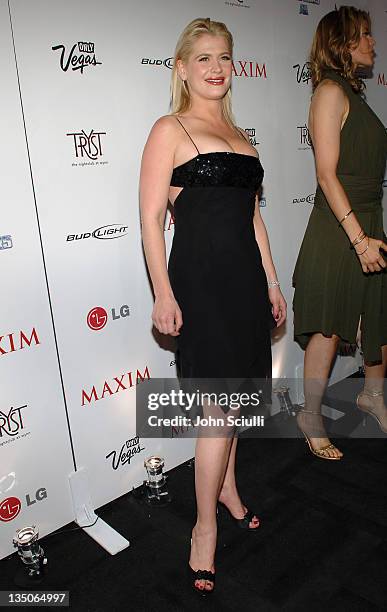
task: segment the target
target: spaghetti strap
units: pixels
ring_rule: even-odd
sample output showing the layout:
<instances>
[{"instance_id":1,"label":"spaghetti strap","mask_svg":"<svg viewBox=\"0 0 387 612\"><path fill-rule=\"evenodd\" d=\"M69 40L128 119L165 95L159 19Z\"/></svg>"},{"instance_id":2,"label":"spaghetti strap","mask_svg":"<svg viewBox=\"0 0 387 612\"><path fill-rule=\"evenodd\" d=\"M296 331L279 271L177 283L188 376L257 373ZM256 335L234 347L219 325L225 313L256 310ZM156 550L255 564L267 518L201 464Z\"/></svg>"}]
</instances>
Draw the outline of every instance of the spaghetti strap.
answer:
<instances>
[{"instance_id":1,"label":"spaghetti strap","mask_svg":"<svg viewBox=\"0 0 387 612\"><path fill-rule=\"evenodd\" d=\"M191 141L196 149L198 154L200 155L200 153L195 143L190 135L184 126L178 118L179 117L175 116L176 119L179 123L183 129L184 130Z\"/></svg>"}]
</instances>

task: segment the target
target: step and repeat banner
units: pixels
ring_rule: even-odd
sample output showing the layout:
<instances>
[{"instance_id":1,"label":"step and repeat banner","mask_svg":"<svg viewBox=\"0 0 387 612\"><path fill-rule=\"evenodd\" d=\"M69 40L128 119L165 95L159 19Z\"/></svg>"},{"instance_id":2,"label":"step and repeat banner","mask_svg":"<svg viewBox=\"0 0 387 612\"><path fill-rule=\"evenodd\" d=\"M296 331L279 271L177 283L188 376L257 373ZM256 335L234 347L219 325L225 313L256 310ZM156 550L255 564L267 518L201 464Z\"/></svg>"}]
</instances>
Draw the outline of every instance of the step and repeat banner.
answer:
<instances>
[{"instance_id":1,"label":"step and repeat banner","mask_svg":"<svg viewBox=\"0 0 387 612\"><path fill-rule=\"evenodd\" d=\"M135 437L135 388L151 377L175 377L173 345L152 330L151 315L153 301L141 245L138 197L138 180L142 149L154 120L169 112L169 87L175 43L184 25L200 15L225 22L234 35L233 102L237 123L249 133L252 143L258 148L265 173L261 206L279 276L289 308L288 324L273 339L273 377L301 378L303 353L293 341L291 276L313 201L315 173L307 120L311 91L307 55L318 19L336 5L329 0L195 0L131 1L107 0L0 0L0 75L2 86L1 108L0 255L2 296L0 307L0 558L12 552L11 540L17 528L36 523L43 536L74 518L68 476L83 467L95 509L141 484L145 476L143 461L150 454L161 453L168 469L193 456L194 442L182 429L171 429L171 440L139 439ZM367 87L373 107L386 122L387 76L387 1L354 3L371 10L378 47L376 67ZM339 358L333 375L340 379L358 368L359 357ZM173 215L168 210L164 228L168 252L173 238Z\"/></svg>"}]
</instances>

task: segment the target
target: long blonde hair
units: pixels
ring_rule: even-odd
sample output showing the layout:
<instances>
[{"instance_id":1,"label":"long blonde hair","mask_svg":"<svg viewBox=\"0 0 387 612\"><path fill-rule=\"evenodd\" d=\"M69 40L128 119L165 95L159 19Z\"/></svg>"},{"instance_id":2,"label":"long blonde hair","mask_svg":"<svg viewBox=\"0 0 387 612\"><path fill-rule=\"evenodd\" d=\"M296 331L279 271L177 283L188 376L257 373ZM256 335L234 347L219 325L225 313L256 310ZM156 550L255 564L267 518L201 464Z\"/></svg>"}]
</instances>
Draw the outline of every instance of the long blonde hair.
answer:
<instances>
[{"instance_id":1,"label":"long blonde hair","mask_svg":"<svg viewBox=\"0 0 387 612\"><path fill-rule=\"evenodd\" d=\"M226 40L231 56L233 49L233 40L232 35L224 23L210 20L210 18L197 18L192 21L185 27L178 40L175 50L171 81L171 112L175 115L186 112L191 107L191 98L187 84L180 79L178 72L177 65L177 61L187 62L192 50L192 48L197 39L204 34L210 34L216 36L223 36ZM222 109L224 118L227 123L241 135L236 126L232 111L231 98L231 88L222 99Z\"/></svg>"},{"instance_id":2,"label":"long blonde hair","mask_svg":"<svg viewBox=\"0 0 387 612\"><path fill-rule=\"evenodd\" d=\"M369 29L371 24L369 13L351 6L342 6L337 10L331 11L320 20L313 41L310 56L312 85L314 90L323 78L323 74L326 69L332 69L340 73L350 84L356 93L362 91L365 86L363 82L355 73L355 69L350 52L351 48L355 47L360 43L361 29L365 23Z\"/></svg>"}]
</instances>

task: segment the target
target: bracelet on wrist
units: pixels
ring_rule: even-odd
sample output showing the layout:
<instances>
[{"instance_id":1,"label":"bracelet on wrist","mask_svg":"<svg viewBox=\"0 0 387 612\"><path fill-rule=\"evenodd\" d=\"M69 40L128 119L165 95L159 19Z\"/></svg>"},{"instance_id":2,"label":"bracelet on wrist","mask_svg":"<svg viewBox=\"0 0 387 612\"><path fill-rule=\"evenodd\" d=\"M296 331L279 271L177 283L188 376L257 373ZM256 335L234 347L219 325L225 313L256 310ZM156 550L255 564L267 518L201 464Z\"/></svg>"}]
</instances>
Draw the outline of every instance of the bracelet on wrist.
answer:
<instances>
[{"instance_id":1,"label":"bracelet on wrist","mask_svg":"<svg viewBox=\"0 0 387 612\"><path fill-rule=\"evenodd\" d=\"M363 251L359 253L360 252L354 251L356 252L358 256L362 255L366 252L369 247L370 241L369 243L369 238L367 235L368 241L368 243L366 247Z\"/></svg>"},{"instance_id":2,"label":"bracelet on wrist","mask_svg":"<svg viewBox=\"0 0 387 612\"><path fill-rule=\"evenodd\" d=\"M352 212L353 214L353 209L350 209L347 214L343 217L339 223L339 226L343 225L342 224L347 218Z\"/></svg>"},{"instance_id":3,"label":"bracelet on wrist","mask_svg":"<svg viewBox=\"0 0 387 612\"><path fill-rule=\"evenodd\" d=\"M275 280L271 280L267 282L268 288L280 287L280 285L279 281Z\"/></svg>"},{"instance_id":4,"label":"bracelet on wrist","mask_svg":"<svg viewBox=\"0 0 387 612\"><path fill-rule=\"evenodd\" d=\"M366 238L367 238L367 236L364 231L361 236L360 234L352 243L352 244L351 248L353 249L357 246Z\"/></svg>"},{"instance_id":5,"label":"bracelet on wrist","mask_svg":"<svg viewBox=\"0 0 387 612\"><path fill-rule=\"evenodd\" d=\"M351 241L351 244L354 246L356 246L356 244L360 243L362 239L366 236L366 234L363 229L361 229L357 236Z\"/></svg>"}]
</instances>

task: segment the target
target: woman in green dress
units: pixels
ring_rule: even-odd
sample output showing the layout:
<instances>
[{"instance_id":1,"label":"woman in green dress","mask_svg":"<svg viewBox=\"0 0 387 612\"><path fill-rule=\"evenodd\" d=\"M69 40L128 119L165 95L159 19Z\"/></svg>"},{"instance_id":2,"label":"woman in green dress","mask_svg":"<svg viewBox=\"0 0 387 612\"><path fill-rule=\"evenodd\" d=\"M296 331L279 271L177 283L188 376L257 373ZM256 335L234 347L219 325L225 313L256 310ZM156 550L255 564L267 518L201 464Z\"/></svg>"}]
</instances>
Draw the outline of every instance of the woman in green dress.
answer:
<instances>
[{"instance_id":1,"label":"woman in green dress","mask_svg":"<svg viewBox=\"0 0 387 612\"><path fill-rule=\"evenodd\" d=\"M364 85L358 74L358 68L371 68L374 60L374 47L369 14L352 7L344 6L325 15L319 23L313 42L310 59L314 92L309 112L309 128L314 150L318 183L315 200L295 269L293 283L295 287L294 306L295 339L305 350L304 377L305 407L297 416L298 426L304 434L312 452L320 458L338 460L343 453L328 440L321 416L321 402L339 342L355 344L360 330L365 364L365 385L357 400L358 407L376 418L382 430L387 433L387 412L383 397L383 386L387 361L387 276L385 258L387 240L383 230L382 191L387 149L387 136L384 126L365 101L362 93Z\"/></svg>"}]
</instances>

